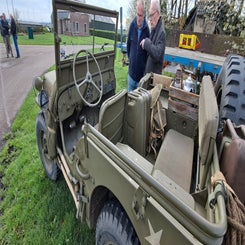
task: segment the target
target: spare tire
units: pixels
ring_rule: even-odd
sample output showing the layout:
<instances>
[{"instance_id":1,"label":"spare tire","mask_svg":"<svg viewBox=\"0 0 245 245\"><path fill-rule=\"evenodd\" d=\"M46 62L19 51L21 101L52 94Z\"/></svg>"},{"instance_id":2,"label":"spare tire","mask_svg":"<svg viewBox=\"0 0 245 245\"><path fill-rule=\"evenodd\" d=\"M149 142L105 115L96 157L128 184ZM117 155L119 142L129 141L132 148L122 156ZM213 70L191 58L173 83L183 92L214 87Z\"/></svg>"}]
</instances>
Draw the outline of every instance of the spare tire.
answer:
<instances>
[{"instance_id":1,"label":"spare tire","mask_svg":"<svg viewBox=\"0 0 245 245\"><path fill-rule=\"evenodd\" d=\"M226 119L230 119L235 125L245 124L245 57L238 55L233 55L228 56L225 61L217 80L215 87L215 91L216 93L220 111L220 124L222 125Z\"/></svg>"}]
</instances>

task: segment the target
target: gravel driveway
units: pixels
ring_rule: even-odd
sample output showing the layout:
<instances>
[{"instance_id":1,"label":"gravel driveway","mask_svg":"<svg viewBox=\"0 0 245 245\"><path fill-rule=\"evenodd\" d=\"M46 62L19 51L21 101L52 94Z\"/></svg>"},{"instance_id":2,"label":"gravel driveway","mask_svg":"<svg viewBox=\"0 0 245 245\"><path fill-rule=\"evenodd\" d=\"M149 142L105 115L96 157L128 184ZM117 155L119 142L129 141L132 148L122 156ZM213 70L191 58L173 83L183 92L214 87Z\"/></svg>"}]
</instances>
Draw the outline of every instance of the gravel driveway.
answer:
<instances>
[{"instance_id":1,"label":"gravel driveway","mask_svg":"<svg viewBox=\"0 0 245 245\"><path fill-rule=\"evenodd\" d=\"M13 121L28 92L32 89L32 84L34 77L42 75L47 69L55 63L54 54L54 46L19 46L20 52L21 57L19 59L13 58L7 58L5 49L4 45L0 42L0 149L2 149L4 145L3 137L10 129ZM15 51L13 48L14 53L15 55Z\"/></svg>"}]
</instances>

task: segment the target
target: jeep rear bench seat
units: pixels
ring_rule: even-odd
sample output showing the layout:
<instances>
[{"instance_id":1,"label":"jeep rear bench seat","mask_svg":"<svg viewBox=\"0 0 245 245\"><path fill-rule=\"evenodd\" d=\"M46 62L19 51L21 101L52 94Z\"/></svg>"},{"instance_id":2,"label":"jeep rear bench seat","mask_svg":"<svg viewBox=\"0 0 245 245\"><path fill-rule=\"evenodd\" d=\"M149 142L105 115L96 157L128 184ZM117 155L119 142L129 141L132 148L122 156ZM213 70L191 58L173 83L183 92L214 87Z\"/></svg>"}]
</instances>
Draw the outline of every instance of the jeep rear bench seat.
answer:
<instances>
[{"instance_id":1,"label":"jeep rear bench seat","mask_svg":"<svg viewBox=\"0 0 245 245\"><path fill-rule=\"evenodd\" d=\"M175 196L188 205L190 208L195 209L195 204L194 199L191 195L178 185L175 183L167 176L160 171L159 170L155 170L154 175L155 180L162 184L169 192L170 192ZM153 167L152 163L147 160L137 152L129 146L125 144L121 143L118 142L116 145L123 153L143 170L150 175L152 174Z\"/></svg>"},{"instance_id":2,"label":"jeep rear bench seat","mask_svg":"<svg viewBox=\"0 0 245 245\"><path fill-rule=\"evenodd\" d=\"M193 139L182 134L172 129L170 129L167 133L164 140L162 144L156 160L153 172L153 177L156 177L157 173L157 170L161 171L171 179L189 193L190 189L192 172L193 157L194 149L194 141Z\"/></svg>"},{"instance_id":3,"label":"jeep rear bench seat","mask_svg":"<svg viewBox=\"0 0 245 245\"><path fill-rule=\"evenodd\" d=\"M155 179L158 171L162 172L189 193L190 189L192 177L192 171L194 147L194 143L193 139L182 134L174 130L170 129L167 133L159 151L152 174ZM199 99L199 118L198 122L199 138L199 153L201 168L201 177L200 175L201 182L204 182L209 165L212 158L214 145L216 137L218 125L218 110L212 82L209 76L204 76Z\"/></svg>"}]
</instances>

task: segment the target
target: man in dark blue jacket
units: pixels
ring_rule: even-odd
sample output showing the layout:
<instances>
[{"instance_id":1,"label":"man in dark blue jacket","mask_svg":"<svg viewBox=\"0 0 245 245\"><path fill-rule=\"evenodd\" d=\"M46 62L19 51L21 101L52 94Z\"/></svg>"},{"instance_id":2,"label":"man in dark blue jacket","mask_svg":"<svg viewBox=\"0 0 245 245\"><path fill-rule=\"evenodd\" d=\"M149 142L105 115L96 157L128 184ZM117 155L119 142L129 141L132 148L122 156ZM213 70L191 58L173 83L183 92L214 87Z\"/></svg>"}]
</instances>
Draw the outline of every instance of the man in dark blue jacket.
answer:
<instances>
[{"instance_id":1,"label":"man in dark blue jacket","mask_svg":"<svg viewBox=\"0 0 245 245\"><path fill-rule=\"evenodd\" d=\"M129 29L128 37L127 42L127 54L129 59L128 80L128 91L132 91L133 90L137 87L140 80L142 78L144 74L147 57L147 51L143 50L140 44L142 40L149 37L149 28L145 18L145 13L144 4L142 0L138 0L137 6L136 11L137 11L136 16L131 23Z\"/></svg>"},{"instance_id":2,"label":"man in dark blue jacket","mask_svg":"<svg viewBox=\"0 0 245 245\"><path fill-rule=\"evenodd\" d=\"M15 19L14 19L13 15L10 15L11 21L11 32L13 39L14 44L16 51L16 56L17 54L16 58L20 58L20 54L17 40L18 39L17 35L17 31Z\"/></svg>"}]
</instances>

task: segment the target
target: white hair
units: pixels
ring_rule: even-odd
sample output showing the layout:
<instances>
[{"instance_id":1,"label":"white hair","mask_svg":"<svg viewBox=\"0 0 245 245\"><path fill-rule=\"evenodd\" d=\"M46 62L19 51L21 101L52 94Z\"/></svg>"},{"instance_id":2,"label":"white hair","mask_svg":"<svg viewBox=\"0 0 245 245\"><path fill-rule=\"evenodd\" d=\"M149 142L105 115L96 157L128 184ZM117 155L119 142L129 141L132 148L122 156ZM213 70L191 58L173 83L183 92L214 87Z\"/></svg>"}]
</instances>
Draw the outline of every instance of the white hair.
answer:
<instances>
[{"instance_id":1,"label":"white hair","mask_svg":"<svg viewBox=\"0 0 245 245\"><path fill-rule=\"evenodd\" d=\"M160 4L159 0L151 0L151 5L154 9L160 13L161 11Z\"/></svg>"},{"instance_id":2,"label":"white hair","mask_svg":"<svg viewBox=\"0 0 245 245\"><path fill-rule=\"evenodd\" d=\"M144 8L145 8L144 3L144 1L142 0L138 0L137 2L137 6L142 5L143 7Z\"/></svg>"}]
</instances>

